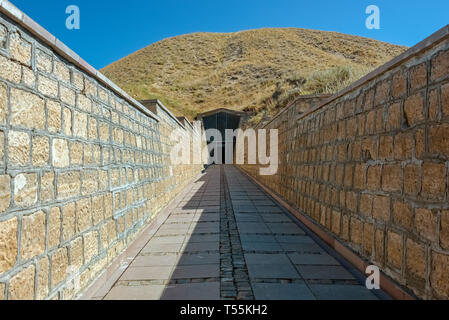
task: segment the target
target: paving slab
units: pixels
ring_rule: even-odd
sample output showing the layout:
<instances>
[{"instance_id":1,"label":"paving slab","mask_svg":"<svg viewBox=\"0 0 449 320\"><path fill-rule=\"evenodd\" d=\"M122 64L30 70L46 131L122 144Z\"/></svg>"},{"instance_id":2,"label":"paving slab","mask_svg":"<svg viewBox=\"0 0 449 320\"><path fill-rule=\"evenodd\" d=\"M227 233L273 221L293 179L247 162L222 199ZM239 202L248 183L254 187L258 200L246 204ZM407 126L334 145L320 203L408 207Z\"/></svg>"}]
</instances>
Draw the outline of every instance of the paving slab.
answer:
<instances>
[{"instance_id":1,"label":"paving slab","mask_svg":"<svg viewBox=\"0 0 449 320\"><path fill-rule=\"evenodd\" d=\"M301 277L292 264L280 265L272 266L274 265L260 264L248 264L248 270L250 278L255 279L301 279Z\"/></svg>"},{"instance_id":2,"label":"paving slab","mask_svg":"<svg viewBox=\"0 0 449 320\"><path fill-rule=\"evenodd\" d=\"M265 213L260 215L264 222L291 222L291 220L288 216L281 214L267 214Z\"/></svg>"},{"instance_id":3,"label":"paving slab","mask_svg":"<svg viewBox=\"0 0 449 320\"><path fill-rule=\"evenodd\" d=\"M294 243L311 244L315 244L315 242L312 238L308 236L298 235L275 235L275 239L280 243Z\"/></svg>"},{"instance_id":4,"label":"paving slab","mask_svg":"<svg viewBox=\"0 0 449 320\"><path fill-rule=\"evenodd\" d=\"M265 265L269 265L276 266L280 264L283 265L290 265L291 263L287 255L285 254L260 254L246 253L244 254L246 262L248 265L255 264L261 265L261 264Z\"/></svg>"},{"instance_id":5,"label":"paving slab","mask_svg":"<svg viewBox=\"0 0 449 320\"><path fill-rule=\"evenodd\" d=\"M219 265L220 261L220 255L217 253L199 253L195 254L182 254L179 258L177 265L195 265L210 264Z\"/></svg>"},{"instance_id":6,"label":"paving slab","mask_svg":"<svg viewBox=\"0 0 449 320\"><path fill-rule=\"evenodd\" d=\"M168 285L163 292L161 296L162 301L163 300L220 300L220 282L209 282L205 283L194 283L184 284Z\"/></svg>"},{"instance_id":7,"label":"paving slab","mask_svg":"<svg viewBox=\"0 0 449 320\"><path fill-rule=\"evenodd\" d=\"M218 278L220 275L220 271L219 264L212 265L208 264L204 265L197 265L181 266L179 265L175 267L171 276L171 279L186 279L209 278Z\"/></svg>"},{"instance_id":8,"label":"paving slab","mask_svg":"<svg viewBox=\"0 0 449 320\"><path fill-rule=\"evenodd\" d=\"M237 222L238 229L241 234L251 234L266 233L270 233L270 231L264 223L250 222Z\"/></svg>"},{"instance_id":9,"label":"paving slab","mask_svg":"<svg viewBox=\"0 0 449 320\"><path fill-rule=\"evenodd\" d=\"M297 268L299 272L304 279L323 280L355 280L354 276L347 270L341 266L328 266L308 265L306 266L302 265L298 265Z\"/></svg>"},{"instance_id":10,"label":"paving slab","mask_svg":"<svg viewBox=\"0 0 449 320\"><path fill-rule=\"evenodd\" d=\"M258 300L317 300L306 284L288 283L289 284L267 283L254 283L252 285L255 297Z\"/></svg>"},{"instance_id":11,"label":"paving slab","mask_svg":"<svg viewBox=\"0 0 449 320\"><path fill-rule=\"evenodd\" d=\"M263 222L262 218L257 214L236 214L235 217L236 221L239 222L259 222L259 223Z\"/></svg>"},{"instance_id":12,"label":"paving slab","mask_svg":"<svg viewBox=\"0 0 449 320\"><path fill-rule=\"evenodd\" d=\"M280 244L284 251L291 253L292 252L296 252L314 254L323 253L325 252L323 248L321 248L318 244L314 243L280 243Z\"/></svg>"},{"instance_id":13,"label":"paving slab","mask_svg":"<svg viewBox=\"0 0 449 320\"><path fill-rule=\"evenodd\" d=\"M242 242L242 247L245 252L275 252L279 252L283 251L283 250L279 244L275 242Z\"/></svg>"},{"instance_id":14,"label":"paving slab","mask_svg":"<svg viewBox=\"0 0 449 320\"><path fill-rule=\"evenodd\" d=\"M182 243L169 244L165 243L149 243L143 248L142 253L176 253L180 251L183 245Z\"/></svg>"},{"instance_id":15,"label":"paving slab","mask_svg":"<svg viewBox=\"0 0 449 320\"><path fill-rule=\"evenodd\" d=\"M339 285L334 284L332 285L310 285L310 289L317 298L321 300L379 300L370 289L369 291L367 288L360 285Z\"/></svg>"},{"instance_id":16,"label":"paving slab","mask_svg":"<svg viewBox=\"0 0 449 320\"><path fill-rule=\"evenodd\" d=\"M149 244L158 244L156 245L165 244L181 244L184 242L185 236L183 235L179 236L157 236L150 240Z\"/></svg>"},{"instance_id":17,"label":"paving slab","mask_svg":"<svg viewBox=\"0 0 449 320\"><path fill-rule=\"evenodd\" d=\"M148 266L144 267L129 267L123 274L120 278L120 280L125 281L133 281L156 280L166 280L171 279L172 267L162 266Z\"/></svg>"},{"instance_id":18,"label":"paving slab","mask_svg":"<svg viewBox=\"0 0 449 320\"><path fill-rule=\"evenodd\" d=\"M164 255L156 255L140 256L136 257L134 261L132 262L130 266L133 267L140 267L161 266L173 266L177 264L179 258L177 254L168 254Z\"/></svg>"},{"instance_id":19,"label":"paving slab","mask_svg":"<svg viewBox=\"0 0 449 320\"><path fill-rule=\"evenodd\" d=\"M187 187L177 203L173 203L167 219L123 272L115 272L115 278L108 281L92 297L96 299L119 300L154 300L158 299L177 300L216 300L220 299L299 300L329 299L352 300L376 299L376 295L362 284L358 285L355 277L330 254L312 238L274 201L233 166L212 166L196 181Z\"/></svg>"},{"instance_id":20,"label":"paving slab","mask_svg":"<svg viewBox=\"0 0 449 320\"><path fill-rule=\"evenodd\" d=\"M289 257L292 262L293 263L299 265L333 265L337 266L341 264L331 256L328 254L322 253L324 254L307 254L291 253L293 254L288 254Z\"/></svg>"},{"instance_id":21,"label":"paving slab","mask_svg":"<svg viewBox=\"0 0 449 320\"><path fill-rule=\"evenodd\" d=\"M165 289L165 285L142 285L138 286L117 286L113 287L109 293L104 297L104 300L159 300L162 296Z\"/></svg>"},{"instance_id":22,"label":"paving slab","mask_svg":"<svg viewBox=\"0 0 449 320\"><path fill-rule=\"evenodd\" d=\"M205 242L218 242L219 240L219 234L208 234L204 235L190 234L192 235L187 235L185 239L185 243Z\"/></svg>"},{"instance_id":23,"label":"paving slab","mask_svg":"<svg viewBox=\"0 0 449 320\"><path fill-rule=\"evenodd\" d=\"M281 223L266 223L267 227L269 228L271 232L275 234L279 234L284 235L282 234L289 235L289 234L296 235L304 235L305 233L304 231L295 224L293 223L285 223L279 222Z\"/></svg>"},{"instance_id":24,"label":"paving slab","mask_svg":"<svg viewBox=\"0 0 449 320\"><path fill-rule=\"evenodd\" d=\"M255 235L247 234L243 234L239 236L242 243L247 242L273 242L273 243L277 242L275 237L272 235Z\"/></svg>"},{"instance_id":25,"label":"paving slab","mask_svg":"<svg viewBox=\"0 0 449 320\"><path fill-rule=\"evenodd\" d=\"M219 243L217 242L198 242L196 243L187 243L183 246L181 251L184 252L192 252L211 251L218 251L219 249Z\"/></svg>"}]
</instances>

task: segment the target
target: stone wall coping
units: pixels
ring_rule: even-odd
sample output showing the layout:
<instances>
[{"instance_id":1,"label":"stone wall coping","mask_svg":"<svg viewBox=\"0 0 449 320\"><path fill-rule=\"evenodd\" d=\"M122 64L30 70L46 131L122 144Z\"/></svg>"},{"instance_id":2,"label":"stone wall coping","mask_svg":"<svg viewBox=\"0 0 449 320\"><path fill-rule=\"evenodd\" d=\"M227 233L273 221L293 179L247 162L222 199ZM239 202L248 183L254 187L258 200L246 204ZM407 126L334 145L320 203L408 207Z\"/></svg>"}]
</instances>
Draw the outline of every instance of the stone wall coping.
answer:
<instances>
[{"instance_id":1,"label":"stone wall coping","mask_svg":"<svg viewBox=\"0 0 449 320\"><path fill-rule=\"evenodd\" d=\"M322 108L328 105L339 98L360 87L377 77L383 74L399 65L422 52L436 45L449 37L449 24L448 24L406 51L379 67L340 91L308 111L302 114L298 117L297 121L304 118ZM283 113L281 112L263 126L265 127Z\"/></svg>"},{"instance_id":2,"label":"stone wall coping","mask_svg":"<svg viewBox=\"0 0 449 320\"><path fill-rule=\"evenodd\" d=\"M0 12L16 22L22 27L32 34L38 39L55 51L55 52L87 74L92 77L112 91L117 94L139 110L155 120L160 121L161 119L133 98L126 92L89 64L78 55L60 40L58 39L28 16L10 2L7 0L0 0Z\"/></svg>"},{"instance_id":3,"label":"stone wall coping","mask_svg":"<svg viewBox=\"0 0 449 320\"><path fill-rule=\"evenodd\" d=\"M178 120L183 123L187 126L188 126L193 129L193 126L191 122L184 116L179 116L181 117L177 117Z\"/></svg>"},{"instance_id":4,"label":"stone wall coping","mask_svg":"<svg viewBox=\"0 0 449 320\"><path fill-rule=\"evenodd\" d=\"M265 123L263 127L265 127L268 125L288 110L293 106L299 101L301 100L319 98L330 97L333 95L329 94L315 94L313 95L303 95L299 96L296 98L290 103L285 107L283 108L277 113L266 123ZM256 128L260 127L257 124Z\"/></svg>"},{"instance_id":5,"label":"stone wall coping","mask_svg":"<svg viewBox=\"0 0 449 320\"><path fill-rule=\"evenodd\" d=\"M174 120L182 127L185 129L185 126L179 121L178 117L175 116L161 101L157 99L150 99L148 100L140 100L140 102L139 103L144 106L146 105L144 104L153 104L158 106L167 114Z\"/></svg>"}]
</instances>

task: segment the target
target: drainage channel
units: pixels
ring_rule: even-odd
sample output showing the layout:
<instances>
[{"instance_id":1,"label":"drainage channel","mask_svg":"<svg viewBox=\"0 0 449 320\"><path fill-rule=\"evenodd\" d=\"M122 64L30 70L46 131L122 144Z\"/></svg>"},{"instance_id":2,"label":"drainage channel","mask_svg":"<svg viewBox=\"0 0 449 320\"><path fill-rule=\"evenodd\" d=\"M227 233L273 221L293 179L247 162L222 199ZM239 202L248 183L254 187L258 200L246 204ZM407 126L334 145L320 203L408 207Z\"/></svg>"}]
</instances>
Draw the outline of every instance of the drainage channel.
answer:
<instances>
[{"instance_id":1,"label":"drainage channel","mask_svg":"<svg viewBox=\"0 0 449 320\"><path fill-rule=\"evenodd\" d=\"M254 300L254 296L250 282L239 234L230 196L229 190L226 177L223 166L220 166L220 255L220 263L221 281L220 292L222 300Z\"/></svg>"}]
</instances>

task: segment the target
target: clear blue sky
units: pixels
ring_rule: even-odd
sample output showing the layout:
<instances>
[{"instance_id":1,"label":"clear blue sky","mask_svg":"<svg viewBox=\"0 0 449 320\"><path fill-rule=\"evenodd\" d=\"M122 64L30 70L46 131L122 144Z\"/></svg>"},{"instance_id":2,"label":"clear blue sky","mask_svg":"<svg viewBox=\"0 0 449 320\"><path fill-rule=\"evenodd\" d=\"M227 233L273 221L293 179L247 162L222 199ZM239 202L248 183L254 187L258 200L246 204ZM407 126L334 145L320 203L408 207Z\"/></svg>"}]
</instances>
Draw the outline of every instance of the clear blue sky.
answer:
<instances>
[{"instance_id":1,"label":"clear blue sky","mask_svg":"<svg viewBox=\"0 0 449 320\"><path fill-rule=\"evenodd\" d=\"M396 44L412 46L439 29L449 23L449 0L371 0L367 1L363 0L124 0L10 0L19 8L61 40L96 68L100 68L152 43L168 37L195 32L231 32L266 27L296 27L339 32L368 37ZM379 6L381 13L381 30L368 30L365 26L366 15L365 8L371 4ZM68 5L76 5L80 8L81 18L81 30L69 30L64 26L68 15L64 12Z\"/></svg>"}]
</instances>

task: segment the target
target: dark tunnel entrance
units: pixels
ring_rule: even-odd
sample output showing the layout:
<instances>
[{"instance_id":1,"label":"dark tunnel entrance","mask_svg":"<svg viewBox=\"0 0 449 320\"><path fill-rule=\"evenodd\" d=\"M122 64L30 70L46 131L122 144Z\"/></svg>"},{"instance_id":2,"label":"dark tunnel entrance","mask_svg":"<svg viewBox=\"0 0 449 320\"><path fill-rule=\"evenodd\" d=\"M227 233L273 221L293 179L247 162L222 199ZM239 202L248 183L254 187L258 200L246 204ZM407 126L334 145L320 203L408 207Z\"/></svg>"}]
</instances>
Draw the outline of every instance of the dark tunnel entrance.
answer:
<instances>
[{"instance_id":1,"label":"dark tunnel entrance","mask_svg":"<svg viewBox=\"0 0 449 320\"><path fill-rule=\"evenodd\" d=\"M226 109L217 109L198 115L196 119L203 121L204 129L206 130L211 129L215 129L219 131L221 135L221 140L220 138L215 140L207 141L208 144L213 143L213 148L209 156L211 157L215 157L215 152L221 153L221 159L222 163L225 163L226 155L226 149L225 147L227 143L232 143L233 149L235 154L236 138L234 137L231 141L226 141L226 129L235 130L239 128L241 118L245 115L245 113Z\"/></svg>"}]
</instances>

